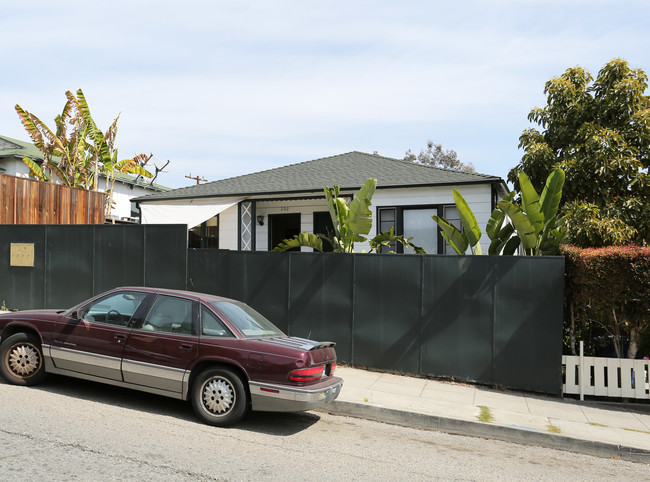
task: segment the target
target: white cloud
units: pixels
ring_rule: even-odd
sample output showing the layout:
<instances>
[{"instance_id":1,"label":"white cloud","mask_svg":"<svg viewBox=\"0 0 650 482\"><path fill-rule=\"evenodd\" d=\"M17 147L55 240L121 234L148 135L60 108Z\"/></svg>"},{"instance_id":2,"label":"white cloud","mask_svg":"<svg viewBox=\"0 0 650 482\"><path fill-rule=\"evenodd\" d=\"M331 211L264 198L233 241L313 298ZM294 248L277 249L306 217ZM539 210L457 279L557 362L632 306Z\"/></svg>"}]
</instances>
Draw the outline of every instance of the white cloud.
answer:
<instances>
[{"instance_id":1,"label":"white cloud","mask_svg":"<svg viewBox=\"0 0 650 482\"><path fill-rule=\"evenodd\" d=\"M650 9L646 2L481 1L454 3L411 1L400 2L362 1L301 2L288 0L273 2L234 1L138 2L115 1L108 5L76 1L50 2L30 0L5 6L0 23L0 38L5 46L2 62L6 73L0 83L0 134L26 139L12 106L17 103L50 122L63 106L65 90L83 88L98 124L106 126L121 111L118 144L123 155L152 150L159 159L172 159L171 172L159 180L175 186L191 182L183 178L191 171L214 179L351 150L374 150L400 157L407 148L420 149L430 137L474 164L479 170L504 176L520 157L516 147L530 107L544 103L543 83L577 63L596 73L605 62L618 55L627 58L635 66L650 70L649 39L645 22Z\"/></svg>"}]
</instances>

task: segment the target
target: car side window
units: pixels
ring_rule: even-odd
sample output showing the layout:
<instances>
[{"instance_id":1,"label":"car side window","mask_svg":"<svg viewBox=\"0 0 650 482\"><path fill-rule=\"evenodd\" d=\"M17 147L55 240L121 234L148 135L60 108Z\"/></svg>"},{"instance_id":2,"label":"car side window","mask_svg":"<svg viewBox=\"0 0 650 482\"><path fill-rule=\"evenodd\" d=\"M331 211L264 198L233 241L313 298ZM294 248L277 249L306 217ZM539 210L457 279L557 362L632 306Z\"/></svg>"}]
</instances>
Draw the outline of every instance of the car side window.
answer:
<instances>
[{"instance_id":1,"label":"car side window","mask_svg":"<svg viewBox=\"0 0 650 482\"><path fill-rule=\"evenodd\" d=\"M213 312L203 305L201 305L202 334L202 335L222 337L234 337L230 331L217 316Z\"/></svg>"},{"instance_id":2,"label":"car side window","mask_svg":"<svg viewBox=\"0 0 650 482\"><path fill-rule=\"evenodd\" d=\"M187 299L164 295L159 295L154 302L145 319L142 328L143 330L161 332L184 334L192 334L192 307L193 301Z\"/></svg>"},{"instance_id":3,"label":"car side window","mask_svg":"<svg viewBox=\"0 0 650 482\"><path fill-rule=\"evenodd\" d=\"M114 293L95 301L83 308L80 312L82 321L107 323L112 325L127 326L140 304L147 295L147 293L131 292L120 292Z\"/></svg>"}]
</instances>

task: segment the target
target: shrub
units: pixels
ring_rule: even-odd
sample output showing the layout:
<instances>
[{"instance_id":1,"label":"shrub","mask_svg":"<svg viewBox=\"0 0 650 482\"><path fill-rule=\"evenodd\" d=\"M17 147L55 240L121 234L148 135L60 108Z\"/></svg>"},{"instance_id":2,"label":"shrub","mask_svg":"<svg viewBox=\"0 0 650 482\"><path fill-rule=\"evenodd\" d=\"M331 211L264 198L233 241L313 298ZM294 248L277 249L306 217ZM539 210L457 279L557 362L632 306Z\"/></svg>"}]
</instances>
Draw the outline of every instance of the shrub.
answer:
<instances>
[{"instance_id":1,"label":"shrub","mask_svg":"<svg viewBox=\"0 0 650 482\"><path fill-rule=\"evenodd\" d=\"M565 301L566 313L565 330L568 335L568 346L574 354L576 335L584 338L587 332L593 333L594 329L600 327L611 340L617 356L624 357L624 343L628 341L627 358L636 358L641 337L650 324L650 248L634 246L613 246L602 248L581 248L574 246L563 246L561 251L565 256ZM591 336L590 349L596 349L596 342Z\"/></svg>"}]
</instances>

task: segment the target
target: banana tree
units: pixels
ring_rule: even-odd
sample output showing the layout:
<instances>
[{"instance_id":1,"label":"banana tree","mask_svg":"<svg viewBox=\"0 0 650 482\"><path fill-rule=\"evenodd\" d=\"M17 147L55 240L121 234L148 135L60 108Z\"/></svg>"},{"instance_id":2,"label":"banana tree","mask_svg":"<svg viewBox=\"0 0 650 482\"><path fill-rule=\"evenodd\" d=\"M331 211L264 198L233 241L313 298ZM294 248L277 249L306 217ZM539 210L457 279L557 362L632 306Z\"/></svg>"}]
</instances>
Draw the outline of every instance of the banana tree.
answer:
<instances>
[{"instance_id":1,"label":"banana tree","mask_svg":"<svg viewBox=\"0 0 650 482\"><path fill-rule=\"evenodd\" d=\"M442 237L447 241L457 254L462 255L466 253L469 246L471 254L481 255L482 251L479 241L482 234L480 228L472 211L460 192L454 189L452 192L455 204L456 204L463 229L463 232L445 219L436 215L431 216L440 228Z\"/></svg>"},{"instance_id":2,"label":"banana tree","mask_svg":"<svg viewBox=\"0 0 650 482\"><path fill-rule=\"evenodd\" d=\"M322 240L328 240L333 247L333 252L346 253L354 253L354 243L366 241L372 226L370 204L377 185L377 179L369 178L356 194L352 201L348 204L345 198L340 197L340 188L336 185L332 188L326 187L324 190L333 227L333 232L328 236L319 234L301 233L290 239L285 240L273 249L275 251L283 251L301 246L310 247L322 252Z\"/></svg>"},{"instance_id":3,"label":"banana tree","mask_svg":"<svg viewBox=\"0 0 650 482\"><path fill-rule=\"evenodd\" d=\"M30 169L30 174L42 181L53 182L55 178L67 186L98 190L98 175L103 174L106 179L106 190L109 200L106 206L106 216L109 216L113 203L113 190L115 181L120 174L128 173L151 178L153 175L143 167L151 156L141 154L129 159L118 161L117 152L114 145L119 115L112 122L105 134L98 127L92 117L84 93L79 89L76 94L66 91L67 101L61 114L55 118L56 132L53 131L35 115L16 105L15 108L23 125L32 139L35 145L43 154L43 162L40 164L24 156L23 161Z\"/></svg>"},{"instance_id":4,"label":"banana tree","mask_svg":"<svg viewBox=\"0 0 650 482\"><path fill-rule=\"evenodd\" d=\"M403 235L395 235L393 227L390 227L388 232L383 232L369 240L371 251L377 253L381 252L384 247L390 248L398 243L405 247L411 248L417 254L426 254L425 250L412 242L412 237L405 238ZM394 253L394 251L389 251L390 253Z\"/></svg>"},{"instance_id":5,"label":"banana tree","mask_svg":"<svg viewBox=\"0 0 650 482\"><path fill-rule=\"evenodd\" d=\"M117 122L119 118L119 114L110 125L105 134L98 128L92 116L87 102L82 90L78 89L77 96L78 107L89 134L93 142L93 148L90 152L90 160L94 166L94 185L96 190L98 185L97 178L100 173L105 176L106 184L105 190L108 195L108 201L106 205L106 217L110 216L111 209L114 205L114 184L120 174L132 174L152 178L153 174L144 168L153 155L139 154L129 159L118 160L118 151L114 146L115 139L117 132Z\"/></svg>"},{"instance_id":6,"label":"banana tree","mask_svg":"<svg viewBox=\"0 0 650 482\"><path fill-rule=\"evenodd\" d=\"M91 187L93 178L92 165L87 154L91 147L88 129L87 125L83 122L77 101L70 92L65 92L68 100L64 106L63 110L55 119L56 132L54 132L42 121L35 115L16 105L15 109L22 123L35 145L43 154L43 161L40 165L29 158L23 156L23 161L30 169L30 173L39 180L51 182L56 178L65 185L87 189Z\"/></svg>"},{"instance_id":7,"label":"banana tree","mask_svg":"<svg viewBox=\"0 0 650 482\"><path fill-rule=\"evenodd\" d=\"M560 169L555 169L547 179L541 197L537 193L527 175L523 171L519 173L522 205L513 201L517 192L512 192L498 202L486 225L486 233L491 241L488 251L489 255L513 255L521 245L525 255L556 255L559 251L559 245L564 241L567 229L564 225L564 218L558 217L558 209L561 198L564 181L564 172ZM458 254L465 254L469 247L472 254L481 254L481 247L478 241L481 236L481 231L471 210L462 196L457 190L453 190L454 200L460 214L463 232L444 219L434 215L433 218L440 227L442 236Z\"/></svg>"},{"instance_id":8,"label":"banana tree","mask_svg":"<svg viewBox=\"0 0 650 482\"><path fill-rule=\"evenodd\" d=\"M486 226L486 233L491 241L488 251L488 255L513 255L517 250L520 244L520 240L518 236L514 235L515 229L512 224L506 219L506 213L497 207L493 210ZM513 191L504 197L502 201L511 202L514 198L517 192Z\"/></svg>"},{"instance_id":9,"label":"banana tree","mask_svg":"<svg viewBox=\"0 0 650 482\"><path fill-rule=\"evenodd\" d=\"M497 203L498 208L508 216L520 241L524 254L536 256L541 255L556 255L559 251L559 245L565 240L567 229L564 225L564 217L558 217L558 209L562 194L565 176L564 170L557 168L548 177L540 197L526 174L522 172L518 173L521 190L521 206L512 200L505 199Z\"/></svg>"}]
</instances>

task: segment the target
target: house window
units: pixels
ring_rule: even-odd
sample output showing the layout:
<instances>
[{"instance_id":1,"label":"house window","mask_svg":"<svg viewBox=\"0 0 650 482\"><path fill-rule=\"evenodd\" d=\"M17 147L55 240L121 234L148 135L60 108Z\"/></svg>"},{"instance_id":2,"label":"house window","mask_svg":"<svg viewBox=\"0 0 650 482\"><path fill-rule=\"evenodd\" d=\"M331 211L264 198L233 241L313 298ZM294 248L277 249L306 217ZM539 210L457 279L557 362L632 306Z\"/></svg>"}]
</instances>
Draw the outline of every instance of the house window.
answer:
<instances>
[{"instance_id":1,"label":"house window","mask_svg":"<svg viewBox=\"0 0 650 482\"><path fill-rule=\"evenodd\" d=\"M444 218L451 224L462 232L462 226L458 210L455 205L443 206ZM452 248L450 244L443 240L444 246L444 254L456 254L456 251Z\"/></svg>"},{"instance_id":2,"label":"house window","mask_svg":"<svg viewBox=\"0 0 650 482\"><path fill-rule=\"evenodd\" d=\"M378 213L379 233L388 232L392 227L396 235L398 231L396 221L397 220L396 213L396 208L379 208ZM385 246L381 248L381 253L397 252L397 247L395 242L393 242L387 247Z\"/></svg>"},{"instance_id":3,"label":"house window","mask_svg":"<svg viewBox=\"0 0 650 482\"><path fill-rule=\"evenodd\" d=\"M140 210L136 202L131 202L130 217L134 219L132 220L139 221L140 219Z\"/></svg>"},{"instance_id":4,"label":"house window","mask_svg":"<svg viewBox=\"0 0 650 482\"><path fill-rule=\"evenodd\" d=\"M219 249L219 215L216 215L205 222L190 229L188 235L188 248L202 248Z\"/></svg>"},{"instance_id":5,"label":"house window","mask_svg":"<svg viewBox=\"0 0 650 482\"><path fill-rule=\"evenodd\" d=\"M416 245L423 248L428 254L455 254L452 248L447 249L446 244L439 233L439 229L432 217L433 215L444 216L453 224L460 223L457 211L455 206L432 205L434 206L413 206L381 207L377 209L378 227L378 232L388 232L391 226L394 230L395 234L413 238L412 242ZM392 243L390 247L383 248L381 252L415 253L412 248L405 248L400 244Z\"/></svg>"},{"instance_id":6,"label":"house window","mask_svg":"<svg viewBox=\"0 0 650 482\"><path fill-rule=\"evenodd\" d=\"M406 237L413 237L412 242L416 245L422 248L428 253L438 253L438 234L435 221L433 221L432 216L437 214L438 208L413 209L411 208L404 208L403 213L403 227L402 231ZM416 252L411 248L406 247L403 252L412 254Z\"/></svg>"}]
</instances>

